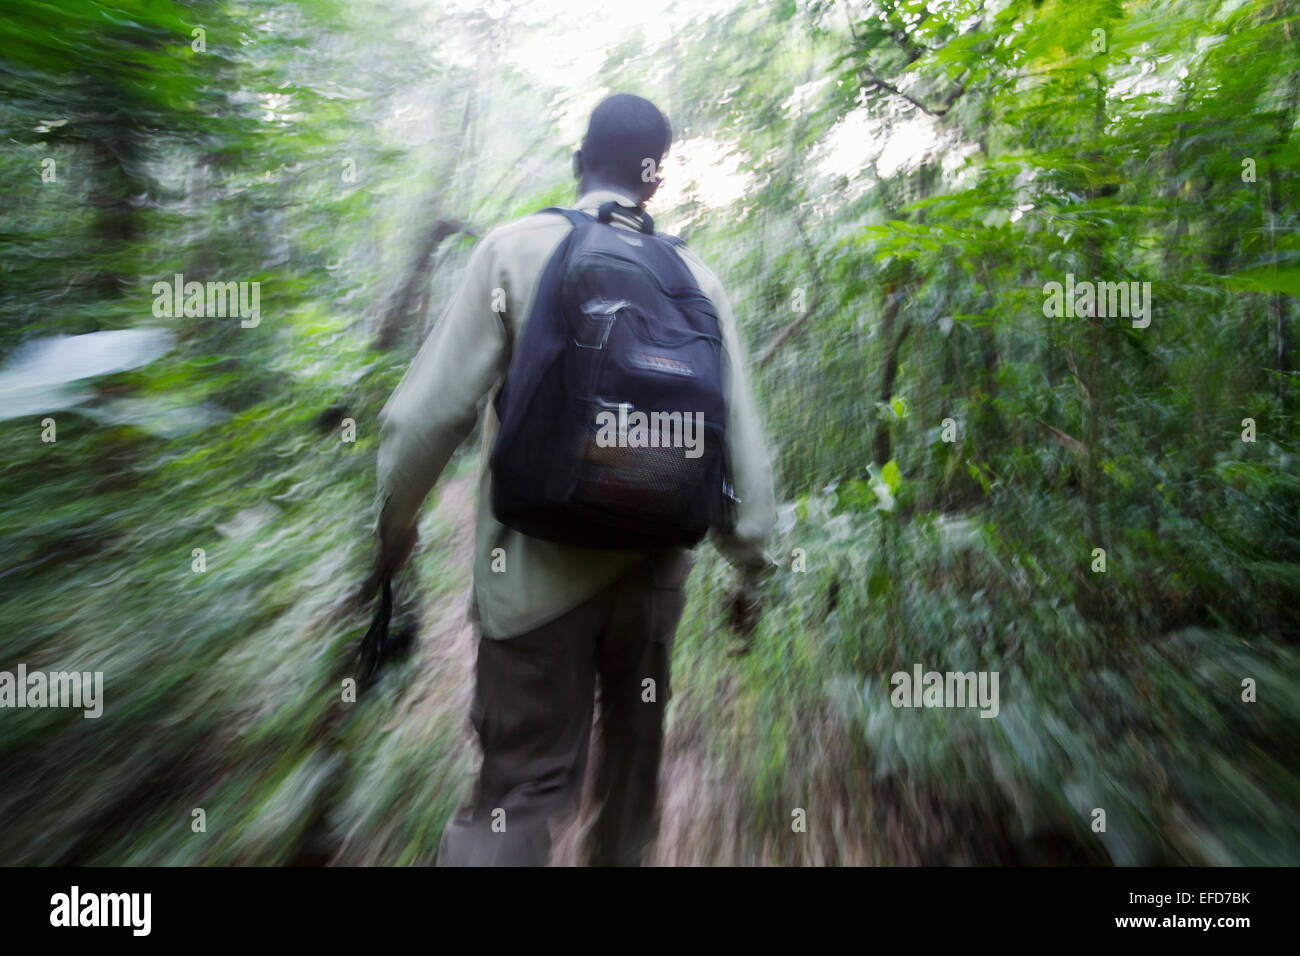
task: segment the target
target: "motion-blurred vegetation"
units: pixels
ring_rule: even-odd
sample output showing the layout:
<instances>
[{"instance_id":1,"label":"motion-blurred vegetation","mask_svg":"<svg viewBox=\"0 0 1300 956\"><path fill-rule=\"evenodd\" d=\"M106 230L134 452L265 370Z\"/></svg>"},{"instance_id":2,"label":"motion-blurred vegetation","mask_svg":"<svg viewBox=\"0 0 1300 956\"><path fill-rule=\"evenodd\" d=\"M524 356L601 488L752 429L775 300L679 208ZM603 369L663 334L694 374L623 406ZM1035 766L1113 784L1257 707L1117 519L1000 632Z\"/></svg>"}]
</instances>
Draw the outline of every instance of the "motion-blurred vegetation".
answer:
<instances>
[{"instance_id":1,"label":"motion-blurred vegetation","mask_svg":"<svg viewBox=\"0 0 1300 956\"><path fill-rule=\"evenodd\" d=\"M729 580L721 559L702 549L675 655L662 861L713 863L1299 863L1300 482L1295 341L1300 283L1300 10L1285 0L880 0L675 4L613 15L599 4L419 3L7 0L0 12L0 420L7 454L0 470L0 669L103 671L106 710L96 721L62 709L0 710L0 863L429 863L446 817L466 793L465 671L439 672L469 578L455 509L429 510L407 597L423 615L419 650L355 706L340 703L339 684L367 614L348 602L370 559L377 413L434 321L474 241L500 222L572 196L568 158L588 109L607 91L631 90L660 102L678 133L656 222L686 238L727 284L747 339L781 479L783 559L752 654L730 658L719 597ZM1001 673L1001 714L892 708L889 675L913 666ZM260 283L260 319L157 317L153 283L196 280ZM1151 319L1045 316L1045 282L1150 282ZM454 466L463 479L477 464L473 442Z\"/></svg>"}]
</instances>

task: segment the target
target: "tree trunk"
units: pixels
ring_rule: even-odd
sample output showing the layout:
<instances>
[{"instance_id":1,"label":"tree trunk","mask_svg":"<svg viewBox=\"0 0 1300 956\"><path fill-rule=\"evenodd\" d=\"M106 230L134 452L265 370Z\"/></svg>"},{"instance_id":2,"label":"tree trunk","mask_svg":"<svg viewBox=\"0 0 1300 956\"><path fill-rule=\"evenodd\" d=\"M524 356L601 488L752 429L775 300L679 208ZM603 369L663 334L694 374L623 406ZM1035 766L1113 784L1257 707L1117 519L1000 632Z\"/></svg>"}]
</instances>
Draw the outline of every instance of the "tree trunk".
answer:
<instances>
[{"instance_id":1,"label":"tree trunk","mask_svg":"<svg viewBox=\"0 0 1300 956\"><path fill-rule=\"evenodd\" d=\"M462 230L462 224L454 220L438 219L427 232L426 238L408 270L404 282L385 307L373 348L383 350L390 349L399 341L404 330L408 327L412 315L424 309L418 307L425 302L426 287L431 275L435 255L438 249L446 239Z\"/></svg>"}]
</instances>

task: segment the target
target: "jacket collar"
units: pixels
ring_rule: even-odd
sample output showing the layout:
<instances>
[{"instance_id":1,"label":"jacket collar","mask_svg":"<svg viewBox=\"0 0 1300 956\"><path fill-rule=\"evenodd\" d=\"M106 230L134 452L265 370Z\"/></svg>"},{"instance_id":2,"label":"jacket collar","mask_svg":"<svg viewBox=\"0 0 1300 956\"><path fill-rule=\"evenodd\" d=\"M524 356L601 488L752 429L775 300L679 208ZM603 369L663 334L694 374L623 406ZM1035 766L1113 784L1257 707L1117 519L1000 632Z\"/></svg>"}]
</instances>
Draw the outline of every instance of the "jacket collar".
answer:
<instances>
[{"instance_id":1,"label":"jacket collar","mask_svg":"<svg viewBox=\"0 0 1300 956\"><path fill-rule=\"evenodd\" d=\"M580 196L575 204L575 208L583 210L590 208L594 209L608 201L613 201L625 206L639 209L640 205L637 201L627 194L617 190L605 189L594 189L588 191Z\"/></svg>"}]
</instances>

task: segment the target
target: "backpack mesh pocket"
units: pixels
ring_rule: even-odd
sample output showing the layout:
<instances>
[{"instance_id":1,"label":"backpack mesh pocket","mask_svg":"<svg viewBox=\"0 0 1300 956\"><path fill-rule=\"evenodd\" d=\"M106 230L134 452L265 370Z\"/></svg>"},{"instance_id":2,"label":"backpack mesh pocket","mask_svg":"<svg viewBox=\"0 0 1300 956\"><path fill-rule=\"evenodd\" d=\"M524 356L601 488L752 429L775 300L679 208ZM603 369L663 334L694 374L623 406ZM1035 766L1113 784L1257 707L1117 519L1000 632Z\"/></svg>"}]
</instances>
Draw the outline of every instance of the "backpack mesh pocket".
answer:
<instances>
[{"instance_id":1,"label":"backpack mesh pocket","mask_svg":"<svg viewBox=\"0 0 1300 956\"><path fill-rule=\"evenodd\" d=\"M655 445L634 447L628 443L626 433L620 433L618 444L602 444L595 430L586 436L573 495L574 501L600 511L627 515L643 522L681 524L688 527L707 528L712 516L703 504L712 500L711 487L716 484L720 488L721 436L718 430L706 424L696 436L700 455L689 458L686 447L667 433L655 433Z\"/></svg>"}]
</instances>

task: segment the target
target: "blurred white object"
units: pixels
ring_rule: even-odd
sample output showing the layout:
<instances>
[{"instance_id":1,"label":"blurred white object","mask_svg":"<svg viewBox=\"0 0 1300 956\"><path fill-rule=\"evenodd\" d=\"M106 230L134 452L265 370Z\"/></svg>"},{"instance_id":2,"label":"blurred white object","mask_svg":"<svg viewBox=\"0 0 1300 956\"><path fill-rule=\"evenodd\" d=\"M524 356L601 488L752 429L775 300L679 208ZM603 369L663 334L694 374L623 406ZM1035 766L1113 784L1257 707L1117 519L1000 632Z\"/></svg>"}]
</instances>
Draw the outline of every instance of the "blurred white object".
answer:
<instances>
[{"instance_id":1,"label":"blurred white object","mask_svg":"<svg viewBox=\"0 0 1300 956\"><path fill-rule=\"evenodd\" d=\"M133 329L102 331L77 335L57 335L30 341L15 349L0 372L0 420L69 408L94 398L94 392L74 383L144 366L174 348L175 335L166 329L146 327Z\"/></svg>"}]
</instances>

